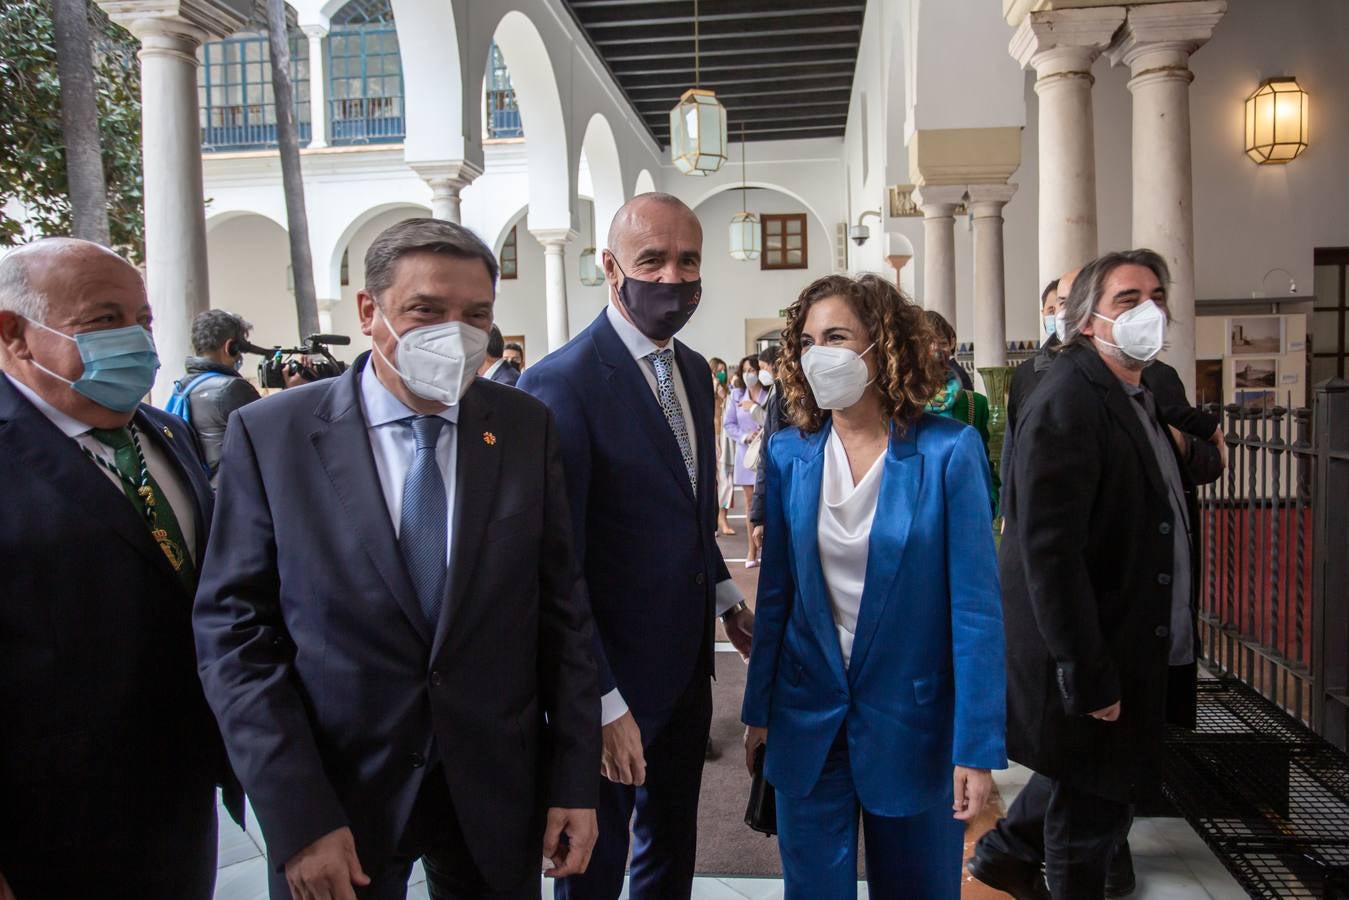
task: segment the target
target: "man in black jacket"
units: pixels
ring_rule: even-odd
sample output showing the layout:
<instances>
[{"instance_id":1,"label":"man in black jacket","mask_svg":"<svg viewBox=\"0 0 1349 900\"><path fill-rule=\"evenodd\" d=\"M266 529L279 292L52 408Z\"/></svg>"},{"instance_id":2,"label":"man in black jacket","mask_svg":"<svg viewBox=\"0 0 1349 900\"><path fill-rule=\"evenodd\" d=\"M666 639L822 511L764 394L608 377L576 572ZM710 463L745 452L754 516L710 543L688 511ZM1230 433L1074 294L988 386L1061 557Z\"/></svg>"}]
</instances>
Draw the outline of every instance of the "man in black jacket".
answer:
<instances>
[{"instance_id":1,"label":"man in black jacket","mask_svg":"<svg viewBox=\"0 0 1349 900\"><path fill-rule=\"evenodd\" d=\"M239 374L251 325L239 315L222 310L208 310L197 315L192 324L192 339L195 355L186 359L184 377L176 384L176 390L187 395L189 421L200 437L204 459L213 478L218 468L222 443L230 413L260 398L258 390Z\"/></svg>"},{"instance_id":2,"label":"man in black jacket","mask_svg":"<svg viewBox=\"0 0 1349 900\"><path fill-rule=\"evenodd\" d=\"M216 785L224 784L227 805L241 822L244 796L232 776L197 674L190 618L192 594L207 543L212 499L193 431L180 420L140 402L158 367L144 285L135 268L105 248L85 241L47 237L0 260L0 469L10 474L0 508L0 758L0 896L30 900L210 900L214 890L217 838Z\"/></svg>"},{"instance_id":3,"label":"man in black jacket","mask_svg":"<svg viewBox=\"0 0 1349 900\"><path fill-rule=\"evenodd\" d=\"M1022 412L1007 485L1001 569L1008 654L1008 755L1036 772L995 830L981 840L969 868L977 878L1016 897L1045 897L1037 860L1044 860L1050 894L1063 900L1103 896L1110 853L1128 829L1131 801L1154 785L1166 723L1193 724L1197 644L1195 611L1198 516L1187 454L1202 454L1216 467L1216 449L1204 442L1181 441L1163 424L1142 373L1163 346L1167 267L1151 250L1108 254L1083 268L1066 300L1064 344Z\"/></svg>"}]
</instances>

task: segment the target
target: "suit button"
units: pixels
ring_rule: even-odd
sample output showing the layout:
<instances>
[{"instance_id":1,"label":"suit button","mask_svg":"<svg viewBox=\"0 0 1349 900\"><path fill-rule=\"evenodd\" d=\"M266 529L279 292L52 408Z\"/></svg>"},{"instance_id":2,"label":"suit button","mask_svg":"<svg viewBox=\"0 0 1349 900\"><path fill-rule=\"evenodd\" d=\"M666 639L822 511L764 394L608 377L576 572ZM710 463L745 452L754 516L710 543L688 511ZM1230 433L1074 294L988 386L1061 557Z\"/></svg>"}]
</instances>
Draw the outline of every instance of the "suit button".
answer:
<instances>
[{"instance_id":1,"label":"suit button","mask_svg":"<svg viewBox=\"0 0 1349 900\"><path fill-rule=\"evenodd\" d=\"M1154 632L1158 638L1165 638L1169 636L1170 632L1168 626L1157 626Z\"/></svg>"},{"instance_id":2,"label":"suit button","mask_svg":"<svg viewBox=\"0 0 1349 900\"><path fill-rule=\"evenodd\" d=\"M705 584L706 580L705 574L702 572L700 572L695 575L695 583L701 586Z\"/></svg>"},{"instance_id":3,"label":"suit button","mask_svg":"<svg viewBox=\"0 0 1349 900\"><path fill-rule=\"evenodd\" d=\"M441 673L437 670L432 670L430 677L431 685L438 687L442 685L443 681Z\"/></svg>"},{"instance_id":4,"label":"suit button","mask_svg":"<svg viewBox=\"0 0 1349 900\"><path fill-rule=\"evenodd\" d=\"M1164 522L1159 525L1159 532L1163 535L1167 535L1171 533L1171 527L1170 523Z\"/></svg>"},{"instance_id":5,"label":"suit button","mask_svg":"<svg viewBox=\"0 0 1349 900\"><path fill-rule=\"evenodd\" d=\"M413 768L421 768L425 763L425 758L418 752L413 752L409 757L409 762Z\"/></svg>"},{"instance_id":6,"label":"suit button","mask_svg":"<svg viewBox=\"0 0 1349 900\"><path fill-rule=\"evenodd\" d=\"M1165 586L1171 584L1172 576L1167 573L1160 573L1157 577L1158 584Z\"/></svg>"}]
</instances>

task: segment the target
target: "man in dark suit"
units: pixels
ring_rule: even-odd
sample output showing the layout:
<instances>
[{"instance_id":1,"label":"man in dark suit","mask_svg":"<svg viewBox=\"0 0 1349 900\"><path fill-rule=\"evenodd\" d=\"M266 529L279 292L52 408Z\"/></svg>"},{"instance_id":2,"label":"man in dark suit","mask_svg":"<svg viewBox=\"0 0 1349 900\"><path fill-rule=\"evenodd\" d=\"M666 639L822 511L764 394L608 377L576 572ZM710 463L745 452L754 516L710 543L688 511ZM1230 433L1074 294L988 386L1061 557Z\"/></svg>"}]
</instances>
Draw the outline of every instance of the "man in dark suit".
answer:
<instances>
[{"instance_id":1,"label":"man in dark suit","mask_svg":"<svg viewBox=\"0 0 1349 900\"><path fill-rule=\"evenodd\" d=\"M1158 404L1142 377L1164 340L1167 269L1155 252L1142 250L1107 254L1082 269L1066 302L1064 344L1023 410L1007 491L1001 565L1008 653L1008 755L1036 772L996 828L980 841L969 867L975 877L1018 898L1045 896L1038 863L1043 858L1050 895L1061 900L1103 896L1111 853L1129 828L1131 802L1155 787L1166 724L1193 725L1198 642L1196 620L1198 515L1188 453L1204 453L1216 460L1216 449L1202 441L1178 442L1158 414Z\"/></svg>"},{"instance_id":2,"label":"man in dark suit","mask_svg":"<svg viewBox=\"0 0 1349 900\"><path fill-rule=\"evenodd\" d=\"M1052 361L1060 344L1057 332L1058 312L1065 305L1078 270L1074 269L1048 284L1041 295L1040 315L1046 335L1036 353L1030 358L1023 361L1016 367L1009 387L1006 408L1006 422L999 470L1002 474L1004 489L1014 443L1017 417Z\"/></svg>"},{"instance_id":3,"label":"man in dark suit","mask_svg":"<svg viewBox=\"0 0 1349 900\"><path fill-rule=\"evenodd\" d=\"M699 789L710 724L714 621L719 613L736 648L748 654L753 617L730 578L715 540L716 483L711 374L705 359L672 337L695 311L701 298L701 228L693 211L671 195L649 192L630 201L614 217L604 258L611 302L588 329L525 372L519 387L543 399L559 421L578 559L582 562L597 628L595 655L599 664L604 726L603 780L599 810L600 838L589 873L557 883L558 897L616 900L622 889L632 820L631 898L689 897L694 865Z\"/></svg>"},{"instance_id":4,"label":"man in dark suit","mask_svg":"<svg viewBox=\"0 0 1349 900\"><path fill-rule=\"evenodd\" d=\"M494 324L490 329L485 358L477 373L487 379L513 387L517 384L521 372L505 358L505 341L499 328Z\"/></svg>"},{"instance_id":5,"label":"man in dark suit","mask_svg":"<svg viewBox=\"0 0 1349 900\"><path fill-rule=\"evenodd\" d=\"M476 377L492 321L496 260L478 238L458 224L417 218L391 226L366 253L367 284L357 295L362 326L373 345L343 376L304 386L238 411L226 432L212 551L207 558L194 614L203 682L267 840L273 900L323 898L403 898L413 863L421 857L435 900L538 898L540 853L551 857L555 876L584 872L595 837L596 772L599 766L599 703L589 645L592 628L572 554L560 446L546 407L524 393Z\"/></svg>"},{"instance_id":6,"label":"man in dark suit","mask_svg":"<svg viewBox=\"0 0 1349 900\"><path fill-rule=\"evenodd\" d=\"M235 819L242 821L242 793L228 772L223 749L197 676L190 619L192 599L211 514L211 493L194 431L181 420L139 402L152 385L158 365L144 285L134 267L103 247L82 241L49 237L14 252L0 262L0 465L8 475L0 519L0 748L0 896L32 900L90 897L144 900L210 900L216 870L216 784L223 783Z\"/></svg>"},{"instance_id":7,"label":"man in dark suit","mask_svg":"<svg viewBox=\"0 0 1349 900\"><path fill-rule=\"evenodd\" d=\"M760 445L765 451L771 438L786 420L785 411L785 401L780 380L776 376L776 366L779 350L778 346L770 346L759 353L760 370L768 372L772 379L772 387L765 402L762 440ZM761 452L758 460L753 500L747 517L751 528L751 542L754 548L763 547L763 525L765 518L766 473L766 453Z\"/></svg>"}]
</instances>

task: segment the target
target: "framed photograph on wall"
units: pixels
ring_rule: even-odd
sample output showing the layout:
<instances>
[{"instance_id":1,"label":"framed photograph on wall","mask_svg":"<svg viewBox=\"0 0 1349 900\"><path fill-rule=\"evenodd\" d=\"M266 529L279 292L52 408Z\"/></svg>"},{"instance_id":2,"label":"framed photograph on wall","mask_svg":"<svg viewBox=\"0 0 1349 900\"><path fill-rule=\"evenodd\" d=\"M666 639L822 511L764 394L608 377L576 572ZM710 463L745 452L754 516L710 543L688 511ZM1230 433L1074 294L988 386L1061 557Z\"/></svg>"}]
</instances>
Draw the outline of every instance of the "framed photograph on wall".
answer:
<instances>
[{"instance_id":1,"label":"framed photograph on wall","mask_svg":"<svg viewBox=\"0 0 1349 900\"><path fill-rule=\"evenodd\" d=\"M1273 356L1282 355L1285 351L1285 338L1284 317L1279 315L1233 317L1226 320L1227 346L1226 350L1228 356L1250 356L1254 355Z\"/></svg>"},{"instance_id":2,"label":"framed photograph on wall","mask_svg":"<svg viewBox=\"0 0 1349 900\"><path fill-rule=\"evenodd\" d=\"M1268 409L1277 405L1276 390L1236 390L1235 395L1235 404L1245 409Z\"/></svg>"},{"instance_id":3,"label":"framed photograph on wall","mask_svg":"<svg viewBox=\"0 0 1349 900\"><path fill-rule=\"evenodd\" d=\"M1277 385L1278 363L1276 358L1253 357L1244 357L1232 360L1234 389L1272 389Z\"/></svg>"},{"instance_id":4,"label":"framed photograph on wall","mask_svg":"<svg viewBox=\"0 0 1349 900\"><path fill-rule=\"evenodd\" d=\"M1220 357L1216 359L1196 359L1196 370L1195 389L1196 403L1200 405L1211 403L1223 404L1224 400L1223 379L1223 361Z\"/></svg>"}]
</instances>

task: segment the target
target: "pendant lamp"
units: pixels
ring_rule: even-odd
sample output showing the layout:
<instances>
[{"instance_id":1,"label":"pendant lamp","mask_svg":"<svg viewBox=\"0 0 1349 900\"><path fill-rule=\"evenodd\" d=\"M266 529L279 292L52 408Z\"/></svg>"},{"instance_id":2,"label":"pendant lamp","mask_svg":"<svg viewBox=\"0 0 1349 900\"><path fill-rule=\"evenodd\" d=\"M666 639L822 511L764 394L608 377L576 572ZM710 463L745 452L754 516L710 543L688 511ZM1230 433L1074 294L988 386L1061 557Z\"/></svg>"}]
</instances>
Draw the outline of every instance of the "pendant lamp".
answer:
<instances>
[{"instance_id":1,"label":"pendant lamp","mask_svg":"<svg viewBox=\"0 0 1349 900\"><path fill-rule=\"evenodd\" d=\"M758 216L747 211L746 193L747 189L746 175L747 167L744 127L742 122L742 211L733 216L729 228L729 238L730 254L735 260L746 261L758 259L761 253L761 230Z\"/></svg>"},{"instance_id":2,"label":"pendant lamp","mask_svg":"<svg viewBox=\"0 0 1349 900\"><path fill-rule=\"evenodd\" d=\"M698 1L694 0L695 86L684 92L679 102L670 112L671 154L673 164L683 175L704 176L720 169L727 159L727 122L725 109L717 99L714 92L700 87L698 12Z\"/></svg>"}]
</instances>

